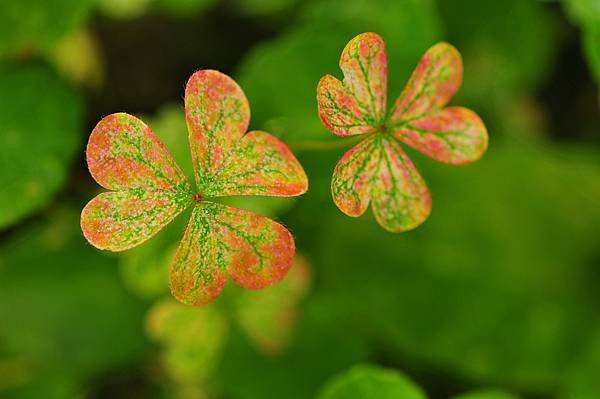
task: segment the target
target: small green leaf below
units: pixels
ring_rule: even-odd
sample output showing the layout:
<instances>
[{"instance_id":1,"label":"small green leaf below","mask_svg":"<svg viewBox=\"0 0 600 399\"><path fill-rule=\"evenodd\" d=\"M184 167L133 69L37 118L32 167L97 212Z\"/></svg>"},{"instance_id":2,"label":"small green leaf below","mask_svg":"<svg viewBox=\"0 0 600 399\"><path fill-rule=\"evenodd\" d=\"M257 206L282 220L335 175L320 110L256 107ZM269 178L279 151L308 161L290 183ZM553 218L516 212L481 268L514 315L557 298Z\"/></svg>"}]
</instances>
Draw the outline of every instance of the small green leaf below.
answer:
<instances>
[{"instance_id":1,"label":"small green leaf below","mask_svg":"<svg viewBox=\"0 0 600 399\"><path fill-rule=\"evenodd\" d=\"M502 390L496 389L485 389L469 392L453 397L453 399L519 399L519 397L511 393Z\"/></svg>"},{"instance_id":2,"label":"small green leaf below","mask_svg":"<svg viewBox=\"0 0 600 399\"><path fill-rule=\"evenodd\" d=\"M319 399L423 399L427 397L420 388L407 377L397 371L370 365L359 365L354 367L349 371L336 377L327 384L317 397Z\"/></svg>"},{"instance_id":3,"label":"small green leaf below","mask_svg":"<svg viewBox=\"0 0 600 399\"><path fill-rule=\"evenodd\" d=\"M583 51L586 57L590 71L599 85L600 83L600 3L596 0L568 0L563 3L567 12L571 18L581 29L583 45Z\"/></svg>"}]
</instances>

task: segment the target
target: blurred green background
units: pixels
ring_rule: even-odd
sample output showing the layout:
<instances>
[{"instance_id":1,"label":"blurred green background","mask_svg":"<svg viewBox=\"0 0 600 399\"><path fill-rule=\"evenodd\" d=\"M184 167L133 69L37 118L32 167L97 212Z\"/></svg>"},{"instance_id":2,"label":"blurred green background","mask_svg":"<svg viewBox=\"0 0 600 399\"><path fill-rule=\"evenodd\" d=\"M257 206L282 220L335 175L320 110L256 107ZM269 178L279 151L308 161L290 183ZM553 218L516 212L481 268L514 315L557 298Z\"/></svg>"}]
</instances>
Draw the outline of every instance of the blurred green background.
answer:
<instances>
[{"instance_id":1,"label":"blurred green background","mask_svg":"<svg viewBox=\"0 0 600 399\"><path fill-rule=\"evenodd\" d=\"M1 0L0 5L0 398L329 398L421 398L504 399L517 398L600 399L600 119L598 85L600 81L600 0L537 1L413 0ZM216 302L202 309L187 308L169 299L168 265L185 224L186 214L141 247L118 255L95 250L81 236L78 212L100 190L85 168L84 149L90 131L103 115L122 111L141 116L153 128L188 173L190 166L182 104L185 81L196 69L218 69L233 76L247 93L252 111L251 128L269 130L291 145L310 178L310 191L298 200L240 199L235 204L279 219L293 231L300 255L291 273L281 284L257 293L240 290L231 282ZM440 39L453 43L464 56L464 83L453 103L471 107L483 117L490 135L490 149L481 161L466 167L446 167L407 149L433 192L434 206L430 220L413 232L393 236L377 226L370 213L356 220L342 215L331 201L329 190L332 169L345 150L317 118L315 92L319 77L327 73L342 76L336 64L346 41L364 31L375 31L385 38L389 55L389 99L395 99L423 52Z\"/></svg>"}]
</instances>

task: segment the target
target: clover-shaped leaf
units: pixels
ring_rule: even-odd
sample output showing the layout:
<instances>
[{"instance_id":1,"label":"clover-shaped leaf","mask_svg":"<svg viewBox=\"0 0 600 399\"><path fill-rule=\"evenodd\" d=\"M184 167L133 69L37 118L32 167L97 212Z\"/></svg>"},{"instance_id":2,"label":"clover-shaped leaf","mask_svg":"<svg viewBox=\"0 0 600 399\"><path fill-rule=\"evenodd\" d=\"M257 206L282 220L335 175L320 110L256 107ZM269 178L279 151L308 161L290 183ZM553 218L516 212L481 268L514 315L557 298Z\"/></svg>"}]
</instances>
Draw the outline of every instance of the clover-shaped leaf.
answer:
<instances>
[{"instance_id":1,"label":"clover-shaped leaf","mask_svg":"<svg viewBox=\"0 0 600 399\"><path fill-rule=\"evenodd\" d=\"M255 131L245 134L250 118L249 105L241 89L231 78L217 71L201 70L192 75L186 86L185 111L197 190L193 191L184 174L155 134L140 120L128 114L112 114L100 121L91 134L87 149L87 160L91 174L98 183L111 191L100 194L87 204L82 213L81 226L85 236L91 244L101 249L120 251L133 247L149 239L184 210L193 204L190 220L171 267L170 282L172 294L185 304L202 305L214 299L223 288L228 274L241 286L253 289L264 288L282 279L290 268L295 249L293 238L285 227L265 217L215 202L214 198L236 195L297 196L307 191L307 178L301 166L285 144L267 133Z\"/></svg>"},{"instance_id":2,"label":"clover-shaped leaf","mask_svg":"<svg viewBox=\"0 0 600 399\"><path fill-rule=\"evenodd\" d=\"M341 211L356 218L364 213L371 201L375 217L382 227L392 232L401 232L415 228L427 218L431 209L431 199L427 186L397 141L398 140L439 161L451 164L465 164L479 159L487 148L487 134L484 124L474 112L462 107L445 107L460 85L462 77L462 63L458 50L446 43L438 43L425 53L400 96L390 110L386 112L387 96L387 57L383 40L378 34L368 32L357 36L347 44L339 61L345 78L342 82L328 74L320 80L317 90L319 115L326 128L338 136L364 135L365 139L349 150L339 161L334 171L332 182L333 200Z\"/></svg>"}]
</instances>

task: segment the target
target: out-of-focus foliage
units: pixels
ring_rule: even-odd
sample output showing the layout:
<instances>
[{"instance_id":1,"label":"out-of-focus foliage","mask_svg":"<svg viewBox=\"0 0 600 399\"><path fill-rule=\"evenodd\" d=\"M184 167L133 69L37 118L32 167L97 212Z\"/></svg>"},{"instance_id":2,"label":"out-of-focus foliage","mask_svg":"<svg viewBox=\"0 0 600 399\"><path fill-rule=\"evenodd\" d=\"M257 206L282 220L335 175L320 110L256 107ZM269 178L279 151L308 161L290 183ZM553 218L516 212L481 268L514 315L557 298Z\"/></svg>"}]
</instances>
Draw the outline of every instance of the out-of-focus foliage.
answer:
<instances>
[{"instance_id":1,"label":"out-of-focus foliage","mask_svg":"<svg viewBox=\"0 0 600 399\"><path fill-rule=\"evenodd\" d=\"M459 91L457 100L470 104L473 102L492 115L497 115L490 110L512 100L517 96L529 93L548 77L559 40L553 21L553 15L541 1L531 1L511 0L500 2L482 2L466 0L454 0L452 1L438 1L439 8L445 28L446 34L445 38L460 49L465 66L463 88Z\"/></svg>"},{"instance_id":2,"label":"out-of-focus foliage","mask_svg":"<svg viewBox=\"0 0 600 399\"><path fill-rule=\"evenodd\" d=\"M128 20L138 17L148 12L154 12L161 11L176 15L185 16L202 11L214 4L216 0L96 0L99 5L99 9L111 17L119 19Z\"/></svg>"},{"instance_id":3,"label":"out-of-focus foliage","mask_svg":"<svg viewBox=\"0 0 600 399\"><path fill-rule=\"evenodd\" d=\"M95 0L29 0L25 1L0 1L0 56L48 50L60 39L71 33L75 32L80 25L85 22L93 7Z\"/></svg>"},{"instance_id":4,"label":"out-of-focus foliage","mask_svg":"<svg viewBox=\"0 0 600 399\"><path fill-rule=\"evenodd\" d=\"M598 327L598 323L596 320L596 327L591 329L584 344L578 354L574 363L568 370L566 381L562 389L561 398L569 399L573 398L578 399L593 399L597 397L600 392L600 382L597 376L600 369L600 331Z\"/></svg>"},{"instance_id":5,"label":"out-of-focus foliage","mask_svg":"<svg viewBox=\"0 0 600 399\"><path fill-rule=\"evenodd\" d=\"M286 11L288 11L299 3L302 3L303 0L235 0L243 12L248 14L262 16L280 13Z\"/></svg>"},{"instance_id":6,"label":"out-of-focus foliage","mask_svg":"<svg viewBox=\"0 0 600 399\"><path fill-rule=\"evenodd\" d=\"M396 98L423 52L439 38L440 25L434 5L428 0L383 1L375 2L364 0L348 2L341 0L328 1L318 0L310 2L304 10L299 23L282 36L255 49L246 59L240 68L239 81L244 88L253 107L253 123L280 136L295 148L334 139L322 126L317 115L316 84L324 73L336 71L340 52L348 40L361 32L374 31L386 38L390 70L394 71L388 82L390 97Z\"/></svg>"},{"instance_id":7,"label":"out-of-focus foliage","mask_svg":"<svg viewBox=\"0 0 600 399\"><path fill-rule=\"evenodd\" d=\"M163 344L166 349L163 356L164 366L171 377L182 384L202 384L212 373L217 366L223 345L225 341L228 325L223 315L214 307L196 308L184 306L171 298L155 303L147 320L148 331L151 338Z\"/></svg>"},{"instance_id":8,"label":"out-of-focus foliage","mask_svg":"<svg viewBox=\"0 0 600 399\"><path fill-rule=\"evenodd\" d=\"M519 399L518 396L508 392L500 390L492 389L485 389L462 394L454 397L454 399Z\"/></svg>"},{"instance_id":9,"label":"out-of-focus foliage","mask_svg":"<svg viewBox=\"0 0 600 399\"><path fill-rule=\"evenodd\" d=\"M297 320L299 301L306 293L310 280L310 269L307 262L301 255L294 260L294 264L288 275L278 284L265 290L251 292L230 286L225 292L225 298L219 300L212 306L198 309L184 306L170 298L159 301L152 308L147 318L147 328L151 337L162 346L162 366L175 384L174 388L182 392L193 392L214 395L217 390L215 374L232 324L236 325L243 331L247 338L260 352L271 356L278 355L288 344Z\"/></svg>"},{"instance_id":10,"label":"out-of-focus foliage","mask_svg":"<svg viewBox=\"0 0 600 399\"><path fill-rule=\"evenodd\" d=\"M83 114L81 97L51 70L46 65L9 63L0 65L0 146L2 153L0 160L0 229L7 227L38 210L49 202L66 179L82 140L80 136Z\"/></svg>"},{"instance_id":11,"label":"out-of-focus foliage","mask_svg":"<svg viewBox=\"0 0 600 399\"><path fill-rule=\"evenodd\" d=\"M49 59L59 72L76 83L88 88L98 89L101 85L104 77L103 63L99 51L97 41L89 31L85 30L81 30L70 35L59 41L48 55Z\"/></svg>"},{"instance_id":12,"label":"out-of-focus foliage","mask_svg":"<svg viewBox=\"0 0 600 399\"><path fill-rule=\"evenodd\" d=\"M294 260L293 266L282 282L266 290L261 291L235 290L239 292L234 299L235 316L243 331L262 353L274 355L281 353L289 342L290 337L297 322L299 302L307 293L311 280L312 271L307 260L301 255L297 254Z\"/></svg>"},{"instance_id":13,"label":"out-of-focus foliage","mask_svg":"<svg viewBox=\"0 0 600 399\"><path fill-rule=\"evenodd\" d=\"M87 384L100 373L131 365L141 359L145 345L143 333L143 306L120 284L114 260L99 255L82 239L78 226L78 214L70 209L60 208L47 215L44 220L20 232L0 245L0 349L0 397L15 398L54 397L59 398L74 397L84 391Z\"/></svg>"},{"instance_id":14,"label":"out-of-focus foliage","mask_svg":"<svg viewBox=\"0 0 600 399\"><path fill-rule=\"evenodd\" d=\"M409 378L396 370L386 369L376 366L366 364L355 366L351 369L337 376L328 382L319 393L318 399L369 399L373 398L384 399L426 399L427 396L420 387ZM452 397L456 399L520 399L515 395L502 390L486 389L466 393Z\"/></svg>"},{"instance_id":15,"label":"out-of-focus foliage","mask_svg":"<svg viewBox=\"0 0 600 399\"><path fill-rule=\"evenodd\" d=\"M384 399L425 399L426 397L422 390L408 378L398 372L368 365L354 366L351 370L350 370L330 381L318 396L318 399L369 399L373 398Z\"/></svg>"},{"instance_id":16,"label":"out-of-focus foliage","mask_svg":"<svg viewBox=\"0 0 600 399\"><path fill-rule=\"evenodd\" d=\"M587 57L590 69L594 75L597 82L600 86L600 2L596 0L565 0L565 6L572 19L580 26L583 37L583 49Z\"/></svg>"}]
</instances>

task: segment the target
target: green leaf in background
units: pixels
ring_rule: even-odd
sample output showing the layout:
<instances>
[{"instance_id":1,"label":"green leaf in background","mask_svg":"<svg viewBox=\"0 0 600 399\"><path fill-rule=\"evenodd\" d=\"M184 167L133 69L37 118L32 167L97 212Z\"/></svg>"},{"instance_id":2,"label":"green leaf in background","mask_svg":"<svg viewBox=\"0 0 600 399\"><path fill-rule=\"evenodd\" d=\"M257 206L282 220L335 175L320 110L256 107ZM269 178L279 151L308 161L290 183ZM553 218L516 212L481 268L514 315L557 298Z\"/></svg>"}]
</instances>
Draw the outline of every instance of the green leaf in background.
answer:
<instances>
[{"instance_id":1,"label":"green leaf in background","mask_svg":"<svg viewBox=\"0 0 600 399\"><path fill-rule=\"evenodd\" d=\"M369 365L358 365L343 374L338 376L328 383L318 396L319 399L426 399L426 396L420 388L407 377L397 371Z\"/></svg>"},{"instance_id":2,"label":"green leaf in background","mask_svg":"<svg viewBox=\"0 0 600 399\"><path fill-rule=\"evenodd\" d=\"M85 22L96 0L29 0L25 1L5 0L0 2L0 56L49 49L58 40L75 31Z\"/></svg>"},{"instance_id":3,"label":"green leaf in background","mask_svg":"<svg viewBox=\"0 0 600 399\"><path fill-rule=\"evenodd\" d=\"M132 19L140 16L146 12L154 0L98 0L98 7L100 11L113 18L118 19Z\"/></svg>"},{"instance_id":4,"label":"green leaf in background","mask_svg":"<svg viewBox=\"0 0 600 399\"><path fill-rule=\"evenodd\" d=\"M81 30L71 34L60 40L48 54L48 58L59 72L74 82L88 88L98 89L102 84L104 77L104 66L97 40L89 30Z\"/></svg>"},{"instance_id":5,"label":"green leaf in background","mask_svg":"<svg viewBox=\"0 0 600 399\"><path fill-rule=\"evenodd\" d=\"M212 376L213 371L217 367L223 346L227 337L228 324L226 319L214 305L201 308L188 307L170 298L155 303L147 318L147 330L152 339L163 344L165 348L163 363L166 370L172 379L185 385L206 383Z\"/></svg>"},{"instance_id":6,"label":"green leaf in background","mask_svg":"<svg viewBox=\"0 0 600 399\"><path fill-rule=\"evenodd\" d=\"M440 0L437 2L446 30L445 38L459 49L464 59L464 79L463 86L458 95L456 100L488 107L487 111L494 116L502 113L489 111L500 103L513 102L515 96L528 93L540 85L549 74L559 39L553 24L553 16L543 2L528 0L511 0L499 2L486 2L467 0L448 1Z\"/></svg>"},{"instance_id":7,"label":"green leaf in background","mask_svg":"<svg viewBox=\"0 0 600 399\"><path fill-rule=\"evenodd\" d=\"M505 391L493 389L485 389L466 393L453 397L453 399L519 399L519 396L513 394Z\"/></svg>"},{"instance_id":8,"label":"green leaf in background","mask_svg":"<svg viewBox=\"0 0 600 399\"><path fill-rule=\"evenodd\" d=\"M112 18L126 20L137 18L150 11L161 11L178 16L189 16L207 9L214 4L217 0L97 0L101 11Z\"/></svg>"},{"instance_id":9,"label":"green leaf in background","mask_svg":"<svg viewBox=\"0 0 600 399\"><path fill-rule=\"evenodd\" d=\"M258 47L250 53L242 64L237 75L253 107L252 124L275 134L282 138L294 148L309 147L318 142L330 142L336 138L323 128L317 115L316 84L323 74L336 70L340 51L348 41L359 33L374 31L387 39L389 69L395 71L388 84L390 98L396 98L423 52L439 38L440 26L434 5L431 1L411 0L401 1L385 0L333 1L315 0L306 3L300 22L297 26L275 40Z\"/></svg>"},{"instance_id":10,"label":"green leaf in background","mask_svg":"<svg viewBox=\"0 0 600 399\"><path fill-rule=\"evenodd\" d=\"M13 398L30 397L73 397L86 390L90 381L111 370L122 367L129 367L140 360L146 345L142 328L144 306L124 289L120 283L113 259L102 257L85 242L78 228L78 213L69 209L60 208L50 213L48 219L16 234L0 246L0 361L0 396ZM11 375L18 375L17 383L11 384Z\"/></svg>"},{"instance_id":11,"label":"green leaf in background","mask_svg":"<svg viewBox=\"0 0 600 399\"><path fill-rule=\"evenodd\" d=\"M235 0L241 11L249 15L262 16L275 14L287 11L298 4L302 2L302 0Z\"/></svg>"},{"instance_id":12,"label":"green leaf in background","mask_svg":"<svg viewBox=\"0 0 600 399\"><path fill-rule=\"evenodd\" d=\"M281 283L261 291L237 290L235 316L242 329L251 341L256 345L257 349L268 355L279 355L289 343L290 338L296 325L298 316L298 303L306 295L311 282L311 269L308 262L302 255L296 254L292 267Z\"/></svg>"},{"instance_id":13,"label":"green leaf in background","mask_svg":"<svg viewBox=\"0 0 600 399\"><path fill-rule=\"evenodd\" d=\"M204 11L217 2L217 0L155 0L155 7L160 10L163 10L169 13L180 16L187 16Z\"/></svg>"},{"instance_id":14,"label":"green leaf in background","mask_svg":"<svg viewBox=\"0 0 600 399\"><path fill-rule=\"evenodd\" d=\"M34 64L2 64L0 68L0 145L3 154L0 160L0 229L10 226L46 205L66 180L68 172L74 161L78 147L81 143L83 110L81 98L64 82L45 66Z\"/></svg>"},{"instance_id":15,"label":"green leaf in background","mask_svg":"<svg viewBox=\"0 0 600 399\"><path fill-rule=\"evenodd\" d=\"M600 394L600 381L598 378L598 370L600 370L600 328L592 329L587 340L588 344L583 345L573 365L569 368L566 379L558 396L562 399L596 399Z\"/></svg>"},{"instance_id":16,"label":"green leaf in background","mask_svg":"<svg viewBox=\"0 0 600 399\"><path fill-rule=\"evenodd\" d=\"M156 302L147 316L147 331L151 338L161 345L161 363L167 373L176 383L178 390L201 391L205 394L214 394L218 368L231 325L237 322L249 341L260 351L269 355L281 354L288 341L297 321L299 300L304 296L310 282L310 270L305 258L297 256L294 260L294 265L286 277L278 284L263 290L250 292L237 287L229 286L222 297L213 304L199 309L187 307L169 298Z\"/></svg>"},{"instance_id":17,"label":"green leaf in background","mask_svg":"<svg viewBox=\"0 0 600 399\"><path fill-rule=\"evenodd\" d=\"M591 72L600 86L600 1L596 0L568 0L564 2L567 11L571 17L581 28L583 37L583 49L587 59Z\"/></svg>"}]
</instances>

